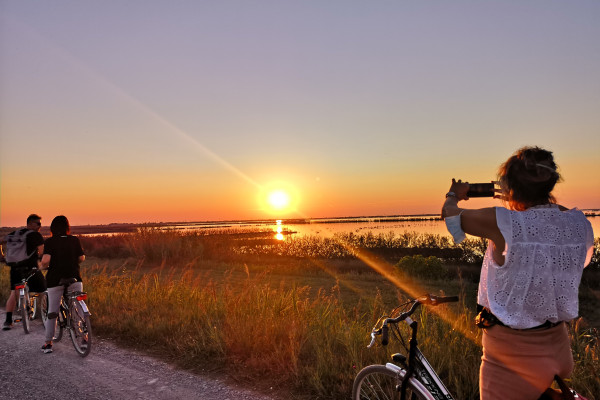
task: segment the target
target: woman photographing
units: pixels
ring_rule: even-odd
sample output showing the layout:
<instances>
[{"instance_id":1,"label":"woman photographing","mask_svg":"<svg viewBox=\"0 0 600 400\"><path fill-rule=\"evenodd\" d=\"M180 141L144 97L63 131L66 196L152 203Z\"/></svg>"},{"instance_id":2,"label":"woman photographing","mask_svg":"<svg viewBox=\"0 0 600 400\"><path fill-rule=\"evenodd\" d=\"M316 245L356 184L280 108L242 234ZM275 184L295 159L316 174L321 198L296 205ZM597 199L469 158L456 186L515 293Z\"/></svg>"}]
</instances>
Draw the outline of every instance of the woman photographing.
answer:
<instances>
[{"instance_id":1,"label":"woman photographing","mask_svg":"<svg viewBox=\"0 0 600 400\"><path fill-rule=\"evenodd\" d=\"M480 395L482 400L501 399L537 400L551 385L555 375L566 379L573 372L573 360L566 323L578 316L578 290L583 268L589 264L593 251L593 232L590 223L581 211L559 206L551 193L561 178L551 152L537 147L525 147L520 149L499 168L500 196L508 206L476 209L459 208L459 201L468 200L469 183L453 180L442 209L442 216L456 241L464 240L464 233L490 240L483 261L477 300L482 309L478 319L478 326L483 327L483 353L480 371Z\"/></svg>"}]
</instances>

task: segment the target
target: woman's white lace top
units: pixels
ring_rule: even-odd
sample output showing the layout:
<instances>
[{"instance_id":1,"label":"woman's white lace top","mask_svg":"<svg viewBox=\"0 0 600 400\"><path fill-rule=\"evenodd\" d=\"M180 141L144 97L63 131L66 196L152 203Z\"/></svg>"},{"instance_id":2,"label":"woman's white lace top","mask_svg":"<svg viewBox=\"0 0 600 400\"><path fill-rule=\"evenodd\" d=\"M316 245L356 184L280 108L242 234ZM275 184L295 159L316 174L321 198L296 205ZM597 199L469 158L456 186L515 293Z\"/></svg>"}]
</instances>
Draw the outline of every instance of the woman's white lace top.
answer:
<instances>
[{"instance_id":1,"label":"woman's white lace top","mask_svg":"<svg viewBox=\"0 0 600 400\"><path fill-rule=\"evenodd\" d=\"M553 322L568 321L578 316L578 289L583 269L591 260L594 238L591 224L580 210L560 211L557 205L533 207L525 211L513 211L500 207L496 208L497 224L506 242L504 265L500 266L492 259L492 243L489 244L483 262L478 294L478 303L490 309L504 324L516 329L525 329L540 325L547 321Z\"/></svg>"}]
</instances>

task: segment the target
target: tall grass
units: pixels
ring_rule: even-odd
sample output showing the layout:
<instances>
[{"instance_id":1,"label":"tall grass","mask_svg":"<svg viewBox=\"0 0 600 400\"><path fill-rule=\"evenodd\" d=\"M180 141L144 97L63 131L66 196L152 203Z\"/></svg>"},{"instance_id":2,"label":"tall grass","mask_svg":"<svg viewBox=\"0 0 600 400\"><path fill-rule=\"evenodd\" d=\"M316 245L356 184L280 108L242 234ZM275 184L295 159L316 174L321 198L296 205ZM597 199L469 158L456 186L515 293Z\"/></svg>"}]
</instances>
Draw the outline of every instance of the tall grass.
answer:
<instances>
[{"instance_id":1,"label":"tall grass","mask_svg":"<svg viewBox=\"0 0 600 400\"><path fill-rule=\"evenodd\" d=\"M363 234L347 233L338 233L331 237L323 237L316 235L294 237L289 235L284 241L275 239L273 232L250 228L244 231L228 229L187 231L165 230L154 228L143 228L132 234L106 235L80 238L87 254L105 258L134 257L156 262L162 259L179 260L183 258L216 259L227 261L247 261L249 257L264 260L263 256L312 259L333 259L356 258L359 250L369 250L391 259L399 259L404 256L419 254L426 256L434 256L449 261L467 263L481 263L487 244L484 240L469 238L456 247L447 236L409 232L398 234L392 231L375 235L371 231Z\"/></svg>"},{"instance_id":2,"label":"tall grass","mask_svg":"<svg viewBox=\"0 0 600 400\"><path fill-rule=\"evenodd\" d=\"M180 271L161 269L151 273L136 271L109 271L96 267L86 273L85 280L93 313L93 325L98 334L115 338L130 345L150 349L157 354L170 357L182 367L193 369L210 368L220 372L225 369L236 377L265 385L292 388L295 395L326 399L349 398L354 375L365 365L387 361L391 353L399 350L397 342L386 348L366 349L370 328L386 309L380 297L375 296L368 305L366 314L357 305L343 304L337 286L311 295L308 287L271 286L262 274L231 284L225 275L222 284L204 280L203 276L192 270ZM453 391L462 399L477 398L477 361L480 345L467 340L447 323L435 315L424 312L420 317L428 332L422 347L436 364L443 376L448 378ZM448 355L447 343L456 343L454 356ZM465 376L465 357L474 362L467 368L470 376Z\"/></svg>"},{"instance_id":3,"label":"tall grass","mask_svg":"<svg viewBox=\"0 0 600 400\"><path fill-rule=\"evenodd\" d=\"M401 350L400 342L394 340L388 347L366 348L370 330L380 316L391 308L379 295L363 298L359 303L344 304L338 285L311 294L308 286L273 285L265 274L247 275L245 279L231 279L227 272L219 282L208 279L196 270L175 270L164 267L153 272L109 270L96 266L87 271L84 279L93 313L93 324L97 333L170 359L182 367L194 370L207 369L217 372L224 372L257 386L290 388L292 396L319 399L337 399L349 397L354 376L364 365L387 362L391 354ZM415 318L421 325L420 346L457 399L478 399L478 370L481 353L478 331L472 323L473 313L464 303L439 307L440 314L424 308ZM600 348L597 333L584 328L581 324L573 324L571 330L577 366L572 382L574 387L587 394L600 393L598 378ZM404 299L404 294L397 292L398 303Z\"/></svg>"},{"instance_id":4,"label":"tall grass","mask_svg":"<svg viewBox=\"0 0 600 400\"><path fill-rule=\"evenodd\" d=\"M159 231L148 229L137 234L81 238L87 253L103 259L84 269L84 285L89 294L92 323L97 334L171 360L184 368L226 373L255 386L289 388L288 397L323 399L349 398L354 375L366 364L387 362L391 354L401 350L400 342L392 341L388 347L366 348L370 330L380 316L405 299L405 295L366 267L361 273L336 271L333 278L325 274L311 276L313 285L303 284L305 276L281 273L281 265L291 269L307 260L325 269L337 259L353 258L353 248L364 248L396 258L399 277L405 281L422 278L439 291L461 286L448 280L442 268L432 269L427 276L418 271L442 262L427 251L454 251L446 241L434 235L345 235L334 240L311 237L276 242L263 232L209 234ZM481 354L480 333L473 325L473 306L463 301L474 294L463 291L460 304L422 310L415 318L420 324L420 347L457 399L478 399L478 370ZM579 321L570 327L576 365L571 385L592 398L600 392L600 346L598 332ZM460 253L480 258L484 243L474 241ZM0 297L7 297L8 267L0 272ZM278 259L274 269L266 261ZM346 294L348 287L354 288L351 297Z\"/></svg>"}]
</instances>

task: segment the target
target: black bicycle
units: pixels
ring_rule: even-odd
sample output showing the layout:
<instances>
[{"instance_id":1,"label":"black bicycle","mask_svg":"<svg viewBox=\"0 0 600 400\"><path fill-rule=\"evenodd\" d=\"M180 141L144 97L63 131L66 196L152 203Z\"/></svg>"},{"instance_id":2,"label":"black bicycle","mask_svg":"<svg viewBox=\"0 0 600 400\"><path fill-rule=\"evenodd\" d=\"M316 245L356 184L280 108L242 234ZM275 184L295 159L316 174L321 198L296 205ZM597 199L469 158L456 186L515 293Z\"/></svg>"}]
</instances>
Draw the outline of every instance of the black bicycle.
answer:
<instances>
[{"instance_id":1,"label":"black bicycle","mask_svg":"<svg viewBox=\"0 0 600 400\"><path fill-rule=\"evenodd\" d=\"M90 313L86 303L87 297L87 292L75 291L69 292L68 287L73 283L77 281L73 278L71 279L61 279L59 284L64 287L58 314L57 331L54 340L57 342L61 340L63 335L63 330L68 330L74 347L77 352L80 356L85 357L90 353L92 342L92 332L90 318Z\"/></svg>"},{"instance_id":2,"label":"black bicycle","mask_svg":"<svg viewBox=\"0 0 600 400\"><path fill-rule=\"evenodd\" d=\"M428 294L415 299L411 300L395 309L392 315L403 307L411 309L394 318L380 318L371 334L372 339L368 347L372 347L378 335L382 336L382 345L387 345L389 340L389 329L392 328L399 339L402 338L395 324L403 321L409 325L412 333L408 349L408 357L399 353L391 355L394 362L383 365L371 365L364 368L359 372L354 380L352 398L354 400L380 399L441 400L452 400L453 398L433 368L418 348L417 337L417 331L418 323L409 318L421 304L435 306L444 303L459 301L457 296L437 296ZM381 327L377 327L381 321Z\"/></svg>"}]
</instances>

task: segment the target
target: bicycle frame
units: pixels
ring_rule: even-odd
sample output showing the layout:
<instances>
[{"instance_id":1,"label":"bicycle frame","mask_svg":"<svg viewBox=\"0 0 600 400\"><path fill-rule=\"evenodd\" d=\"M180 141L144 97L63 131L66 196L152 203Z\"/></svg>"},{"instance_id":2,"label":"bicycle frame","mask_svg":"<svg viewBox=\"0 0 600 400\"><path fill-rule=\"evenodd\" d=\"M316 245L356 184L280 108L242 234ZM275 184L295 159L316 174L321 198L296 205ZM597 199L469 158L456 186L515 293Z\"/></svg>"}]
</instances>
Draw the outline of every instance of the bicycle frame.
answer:
<instances>
[{"instance_id":1,"label":"bicycle frame","mask_svg":"<svg viewBox=\"0 0 600 400\"><path fill-rule=\"evenodd\" d=\"M35 310L31 308L33 303L32 301L37 295L33 295L29 292L28 281L35 274L36 269L25 278L23 278L19 284L15 285L16 305L17 315L21 314L20 315L20 320L15 320L21 322L23 326L25 332L27 335L30 331L30 320L33 319Z\"/></svg>"},{"instance_id":2,"label":"bicycle frame","mask_svg":"<svg viewBox=\"0 0 600 400\"><path fill-rule=\"evenodd\" d=\"M416 381L428 391L433 396L431 400L453 400L453 398L429 362L418 347L417 339L418 323L407 317L404 321L412 330L407 368L403 376L410 379L402 379L401 396L401 400L405 399L405 391L409 381L410 380L413 385L417 386ZM403 369L391 363L387 363L386 366L389 370L391 365L395 366L398 369Z\"/></svg>"},{"instance_id":3,"label":"bicycle frame","mask_svg":"<svg viewBox=\"0 0 600 400\"><path fill-rule=\"evenodd\" d=\"M422 304L437 305L442 303L458 301L458 297L450 297L427 295L413 301L410 310L401 314L395 318L385 318L379 329L374 328L371 333L371 342L367 347L373 347L377 335L382 335L381 345L386 346L389 340L389 324L396 324L403 321L411 328L411 335L408 348L408 357L399 353L392 355L392 360L400 365L392 363L386 363L384 367L395 375L399 383L395 388L400 394L400 400L405 400L408 387L420 393L417 395L428 400L453 400L452 396L429 362L418 347L417 337L418 323L410 318L414 311Z\"/></svg>"},{"instance_id":4,"label":"bicycle frame","mask_svg":"<svg viewBox=\"0 0 600 400\"><path fill-rule=\"evenodd\" d=\"M71 282L67 282L63 285L64 289L60 299L60 303L58 313L58 331L55 335L54 340L58 342L62 339L64 330L68 330L75 349L80 356L85 357L90 353L92 338L91 324L89 318L91 314L85 302L87 298L87 293L78 291L69 292L68 288Z\"/></svg>"},{"instance_id":5,"label":"bicycle frame","mask_svg":"<svg viewBox=\"0 0 600 400\"><path fill-rule=\"evenodd\" d=\"M18 290L18 295L17 293L18 298L16 300L16 308L19 312L21 311L22 301L25 301L25 296L29 296L29 292L27 282L24 280L23 282L17 285L15 285L15 291ZM20 316L23 320L26 316ZM22 319L21 322L23 322Z\"/></svg>"}]
</instances>

